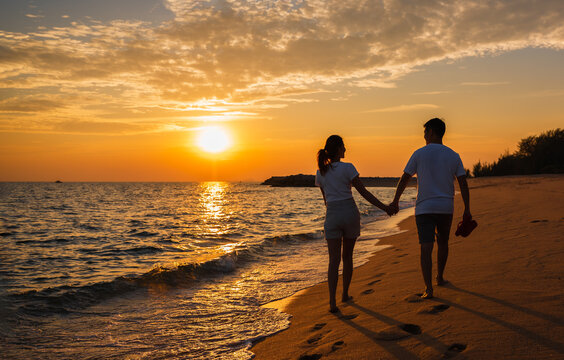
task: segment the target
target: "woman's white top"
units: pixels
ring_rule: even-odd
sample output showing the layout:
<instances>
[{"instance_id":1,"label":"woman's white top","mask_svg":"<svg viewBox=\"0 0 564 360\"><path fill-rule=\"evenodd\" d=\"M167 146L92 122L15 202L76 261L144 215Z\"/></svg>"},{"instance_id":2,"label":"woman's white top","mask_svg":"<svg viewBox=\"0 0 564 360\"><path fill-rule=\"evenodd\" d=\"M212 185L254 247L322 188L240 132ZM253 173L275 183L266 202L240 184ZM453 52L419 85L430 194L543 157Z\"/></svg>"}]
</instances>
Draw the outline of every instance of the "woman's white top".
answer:
<instances>
[{"instance_id":1,"label":"woman's white top","mask_svg":"<svg viewBox=\"0 0 564 360\"><path fill-rule=\"evenodd\" d=\"M329 202L344 200L352 198L351 183L354 178L359 175L359 174L353 164L339 161L331 164L328 168L327 172L323 176L318 169L317 171L315 181L315 185L321 187L325 194L326 201Z\"/></svg>"}]
</instances>

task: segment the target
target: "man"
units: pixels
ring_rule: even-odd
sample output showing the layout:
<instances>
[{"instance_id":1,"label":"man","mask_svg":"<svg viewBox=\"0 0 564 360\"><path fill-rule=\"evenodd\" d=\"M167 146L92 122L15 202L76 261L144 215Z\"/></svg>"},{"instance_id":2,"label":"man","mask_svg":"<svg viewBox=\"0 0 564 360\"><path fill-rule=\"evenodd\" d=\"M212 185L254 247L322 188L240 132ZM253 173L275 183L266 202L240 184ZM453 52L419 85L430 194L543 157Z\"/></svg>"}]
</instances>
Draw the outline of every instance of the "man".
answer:
<instances>
[{"instance_id":1,"label":"man","mask_svg":"<svg viewBox=\"0 0 564 360\"><path fill-rule=\"evenodd\" d=\"M425 299L433 298L432 269L432 254L435 238L437 242L437 264L438 272L435 283L440 286L447 283L443 276L448 256L448 240L454 212L454 178L457 178L465 208L463 218L467 220L471 220L469 201L469 193L465 170L459 155L441 142L446 129L445 123L440 119L434 118L424 123L424 138L427 144L413 153L406 166L397 187L394 199L390 206L399 212L399 200L411 177L416 173L418 190L415 211L416 222L421 250L420 260L422 273L426 288L421 297Z\"/></svg>"}]
</instances>

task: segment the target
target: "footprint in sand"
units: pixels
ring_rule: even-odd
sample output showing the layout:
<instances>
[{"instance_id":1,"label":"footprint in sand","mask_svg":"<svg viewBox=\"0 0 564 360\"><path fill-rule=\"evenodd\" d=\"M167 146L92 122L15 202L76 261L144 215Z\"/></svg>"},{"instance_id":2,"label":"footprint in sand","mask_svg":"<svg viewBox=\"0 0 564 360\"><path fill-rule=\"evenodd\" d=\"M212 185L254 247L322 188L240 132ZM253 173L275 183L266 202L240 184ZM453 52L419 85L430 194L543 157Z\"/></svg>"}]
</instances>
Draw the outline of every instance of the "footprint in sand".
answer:
<instances>
[{"instance_id":1,"label":"footprint in sand","mask_svg":"<svg viewBox=\"0 0 564 360\"><path fill-rule=\"evenodd\" d=\"M302 355L297 359L300 360L316 360L321 359L322 355L323 354L319 354L315 353L317 354L306 354Z\"/></svg>"},{"instance_id":2,"label":"footprint in sand","mask_svg":"<svg viewBox=\"0 0 564 360\"><path fill-rule=\"evenodd\" d=\"M375 284L381 281L380 279L376 279L378 280L371 281L371 282L366 285L369 285L370 286Z\"/></svg>"},{"instance_id":3,"label":"footprint in sand","mask_svg":"<svg viewBox=\"0 0 564 360\"><path fill-rule=\"evenodd\" d=\"M345 342L343 341L337 341L332 345L331 352L338 350L344 347L345 346Z\"/></svg>"},{"instance_id":4,"label":"footprint in sand","mask_svg":"<svg viewBox=\"0 0 564 360\"><path fill-rule=\"evenodd\" d=\"M412 324L403 324L395 326L391 326L376 332L375 337L378 340L385 340L389 341L393 340L397 340L408 337L412 335L417 335L421 333L421 329L418 325Z\"/></svg>"},{"instance_id":5,"label":"footprint in sand","mask_svg":"<svg viewBox=\"0 0 564 360\"><path fill-rule=\"evenodd\" d=\"M421 294L412 294L414 295L409 295L404 298L404 300L410 303L421 302L424 300L421 298Z\"/></svg>"},{"instance_id":6,"label":"footprint in sand","mask_svg":"<svg viewBox=\"0 0 564 360\"><path fill-rule=\"evenodd\" d=\"M374 292L374 289L368 289L364 291L363 290L362 294L366 295L370 294Z\"/></svg>"},{"instance_id":7,"label":"footprint in sand","mask_svg":"<svg viewBox=\"0 0 564 360\"><path fill-rule=\"evenodd\" d=\"M443 355L442 358L451 358L457 355L463 351L467 348L467 344L455 343L451 345Z\"/></svg>"},{"instance_id":8,"label":"footprint in sand","mask_svg":"<svg viewBox=\"0 0 564 360\"><path fill-rule=\"evenodd\" d=\"M319 341L324 335L325 334L318 334L308 339L307 342L309 344L313 344Z\"/></svg>"},{"instance_id":9,"label":"footprint in sand","mask_svg":"<svg viewBox=\"0 0 564 360\"><path fill-rule=\"evenodd\" d=\"M347 320L351 320L356 318L357 316L358 318L358 314L351 314L349 315L342 315L340 318Z\"/></svg>"},{"instance_id":10,"label":"footprint in sand","mask_svg":"<svg viewBox=\"0 0 564 360\"><path fill-rule=\"evenodd\" d=\"M397 340L410 336L410 334L402 330L397 326L391 326L389 327L388 327L378 331L374 334L374 338L377 340L384 340L388 341Z\"/></svg>"},{"instance_id":11,"label":"footprint in sand","mask_svg":"<svg viewBox=\"0 0 564 360\"><path fill-rule=\"evenodd\" d=\"M401 254L397 256L399 258L407 256L409 254Z\"/></svg>"},{"instance_id":12,"label":"footprint in sand","mask_svg":"<svg viewBox=\"0 0 564 360\"><path fill-rule=\"evenodd\" d=\"M422 314L437 314L446 310L451 306L444 304L438 304L440 305L429 306L421 308L417 313Z\"/></svg>"},{"instance_id":13,"label":"footprint in sand","mask_svg":"<svg viewBox=\"0 0 564 360\"><path fill-rule=\"evenodd\" d=\"M316 331L321 329L327 324L325 323L317 323L319 324L315 324L311 331Z\"/></svg>"},{"instance_id":14,"label":"footprint in sand","mask_svg":"<svg viewBox=\"0 0 564 360\"><path fill-rule=\"evenodd\" d=\"M422 331L421 330L420 326L413 324L403 324L399 326L401 329L411 334L416 335L421 334Z\"/></svg>"},{"instance_id":15,"label":"footprint in sand","mask_svg":"<svg viewBox=\"0 0 564 360\"><path fill-rule=\"evenodd\" d=\"M541 220L532 220L531 223L546 222L548 222L548 220L543 220L545 219Z\"/></svg>"}]
</instances>

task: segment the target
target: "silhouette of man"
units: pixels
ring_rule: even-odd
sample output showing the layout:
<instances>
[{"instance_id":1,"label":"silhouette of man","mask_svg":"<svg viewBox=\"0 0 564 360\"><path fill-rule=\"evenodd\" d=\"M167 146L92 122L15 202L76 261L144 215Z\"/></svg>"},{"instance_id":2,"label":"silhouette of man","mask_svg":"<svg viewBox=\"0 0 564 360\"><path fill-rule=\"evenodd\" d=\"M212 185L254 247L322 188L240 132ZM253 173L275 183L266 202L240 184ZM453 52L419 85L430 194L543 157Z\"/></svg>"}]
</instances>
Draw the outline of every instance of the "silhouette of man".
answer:
<instances>
[{"instance_id":1,"label":"silhouette of man","mask_svg":"<svg viewBox=\"0 0 564 360\"><path fill-rule=\"evenodd\" d=\"M447 126L441 119L434 118L424 123L424 138L427 144L413 153L406 166L397 187L394 199L390 206L399 212L399 200L411 177L416 173L418 190L415 211L416 222L421 252L420 259L422 273L426 288L421 298L428 299L433 297L432 270L432 254L435 238L437 242L437 264L438 272L435 283L440 286L447 283L443 276L448 256L448 240L454 212L454 177L458 180L465 208L463 217L468 220L472 218L469 205L470 201L466 173L459 155L448 147L443 144L442 140Z\"/></svg>"}]
</instances>

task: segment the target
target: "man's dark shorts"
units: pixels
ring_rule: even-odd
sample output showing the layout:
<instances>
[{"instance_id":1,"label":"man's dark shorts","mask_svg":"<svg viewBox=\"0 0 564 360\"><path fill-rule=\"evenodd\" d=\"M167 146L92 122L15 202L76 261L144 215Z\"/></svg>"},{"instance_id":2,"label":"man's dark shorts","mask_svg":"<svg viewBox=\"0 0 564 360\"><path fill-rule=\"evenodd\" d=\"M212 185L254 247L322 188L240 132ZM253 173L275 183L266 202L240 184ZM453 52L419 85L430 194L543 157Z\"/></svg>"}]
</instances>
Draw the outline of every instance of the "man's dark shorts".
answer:
<instances>
[{"instance_id":1,"label":"man's dark shorts","mask_svg":"<svg viewBox=\"0 0 564 360\"><path fill-rule=\"evenodd\" d=\"M419 215L416 215L416 222L419 238L419 244L428 243L433 243L437 237L437 241L448 241L453 215L451 214L423 214Z\"/></svg>"}]
</instances>

